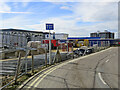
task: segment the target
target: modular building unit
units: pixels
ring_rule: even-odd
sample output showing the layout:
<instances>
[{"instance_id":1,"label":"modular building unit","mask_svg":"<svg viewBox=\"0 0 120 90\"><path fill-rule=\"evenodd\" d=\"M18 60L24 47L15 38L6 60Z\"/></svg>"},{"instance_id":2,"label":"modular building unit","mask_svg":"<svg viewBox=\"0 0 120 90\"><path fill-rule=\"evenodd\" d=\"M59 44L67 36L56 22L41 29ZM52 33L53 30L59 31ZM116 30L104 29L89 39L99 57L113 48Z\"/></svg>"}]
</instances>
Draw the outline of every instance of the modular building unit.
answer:
<instances>
[{"instance_id":1,"label":"modular building unit","mask_svg":"<svg viewBox=\"0 0 120 90\"><path fill-rule=\"evenodd\" d=\"M90 33L90 37L100 37L104 39L114 39L114 33L110 32L109 33L106 29L104 32L100 32L100 31L92 33Z\"/></svg>"}]
</instances>

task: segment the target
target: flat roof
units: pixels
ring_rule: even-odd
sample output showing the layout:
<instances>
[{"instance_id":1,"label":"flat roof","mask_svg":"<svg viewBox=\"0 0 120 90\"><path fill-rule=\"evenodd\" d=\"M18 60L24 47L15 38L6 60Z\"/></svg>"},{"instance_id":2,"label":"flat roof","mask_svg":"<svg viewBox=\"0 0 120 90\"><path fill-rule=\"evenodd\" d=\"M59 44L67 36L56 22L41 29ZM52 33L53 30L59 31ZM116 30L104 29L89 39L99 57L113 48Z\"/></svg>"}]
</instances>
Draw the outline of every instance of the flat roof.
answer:
<instances>
[{"instance_id":1,"label":"flat roof","mask_svg":"<svg viewBox=\"0 0 120 90\"><path fill-rule=\"evenodd\" d=\"M92 34L96 34L99 33L97 34L108 33L115 33L113 32L95 32L93 33L89 33Z\"/></svg>"},{"instance_id":2,"label":"flat roof","mask_svg":"<svg viewBox=\"0 0 120 90\"><path fill-rule=\"evenodd\" d=\"M55 35L69 35L66 33L55 33ZM43 32L43 34L49 34L49 33L50 32ZM50 33L51 34L52 34L54 33Z\"/></svg>"},{"instance_id":3,"label":"flat roof","mask_svg":"<svg viewBox=\"0 0 120 90\"><path fill-rule=\"evenodd\" d=\"M0 31L14 31L23 32L27 32L38 33L42 33L44 32L34 31L28 30L16 29L0 29Z\"/></svg>"},{"instance_id":4,"label":"flat roof","mask_svg":"<svg viewBox=\"0 0 120 90\"><path fill-rule=\"evenodd\" d=\"M66 39L100 39L102 37L69 37Z\"/></svg>"}]
</instances>

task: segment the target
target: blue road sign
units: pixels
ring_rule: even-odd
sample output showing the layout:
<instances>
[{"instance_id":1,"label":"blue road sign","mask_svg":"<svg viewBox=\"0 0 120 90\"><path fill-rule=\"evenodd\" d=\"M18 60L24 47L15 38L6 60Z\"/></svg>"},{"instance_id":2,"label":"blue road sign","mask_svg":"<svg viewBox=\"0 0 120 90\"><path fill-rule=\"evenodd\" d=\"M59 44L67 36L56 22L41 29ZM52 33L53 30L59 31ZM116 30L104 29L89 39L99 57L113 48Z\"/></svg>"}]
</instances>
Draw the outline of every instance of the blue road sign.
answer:
<instances>
[{"instance_id":1,"label":"blue road sign","mask_svg":"<svg viewBox=\"0 0 120 90\"><path fill-rule=\"evenodd\" d=\"M54 24L46 24L46 30L54 30Z\"/></svg>"}]
</instances>

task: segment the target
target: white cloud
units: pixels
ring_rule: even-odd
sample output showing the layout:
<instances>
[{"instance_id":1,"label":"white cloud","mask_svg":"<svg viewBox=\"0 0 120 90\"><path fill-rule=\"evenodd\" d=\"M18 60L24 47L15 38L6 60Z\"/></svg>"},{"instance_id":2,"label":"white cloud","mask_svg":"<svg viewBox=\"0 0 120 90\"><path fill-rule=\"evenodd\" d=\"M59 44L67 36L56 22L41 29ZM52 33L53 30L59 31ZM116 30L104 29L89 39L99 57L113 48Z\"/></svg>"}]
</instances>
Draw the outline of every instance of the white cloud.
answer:
<instances>
[{"instance_id":1,"label":"white cloud","mask_svg":"<svg viewBox=\"0 0 120 90\"><path fill-rule=\"evenodd\" d=\"M69 33L71 37L72 36L90 36L88 35L92 32L95 32L99 30L100 31L104 31L105 29L109 30L113 32L116 32L117 30L118 25L117 22L117 13L118 15L117 8L117 3L110 3L106 2L105 4L105 2L99 3L90 3L92 2L82 3L82 2L75 5L74 5L70 8L67 7L67 5L62 7L64 9L68 9L73 11L73 15L72 16L68 16L58 17L46 19L41 21L40 24L28 25L27 26L27 27L37 30L41 30L45 31L45 23L54 23L55 25L55 32L60 32ZM86 23L89 22L95 22L95 24L87 25L87 24L82 26L81 24L80 26L76 24L78 22L80 22L78 21Z\"/></svg>"},{"instance_id":2,"label":"white cloud","mask_svg":"<svg viewBox=\"0 0 120 90\"><path fill-rule=\"evenodd\" d=\"M22 27L26 28L23 26L29 23L27 22L32 22L30 20L25 18L25 17L20 16L16 16L12 18L6 19L5 20L4 16L2 16L2 21L1 19L0 26L1 24L0 28L12 28L19 27L24 28Z\"/></svg>"},{"instance_id":3,"label":"white cloud","mask_svg":"<svg viewBox=\"0 0 120 90\"><path fill-rule=\"evenodd\" d=\"M0 1L1 2L118 2L120 0L90 0L92 1L88 0L11 0L13 1L9 0L4 0Z\"/></svg>"},{"instance_id":4,"label":"white cloud","mask_svg":"<svg viewBox=\"0 0 120 90\"><path fill-rule=\"evenodd\" d=\"M0 11L3 11L7 12L11 11L11 9L6 3L2 2L0 2Z\"/></svg>"},{"instance_id":5,"label":"white cloud","mask_svg":"<svg viewBox=\"0 0 120 90\"><path fill-rule=\"evenodd\" d=\"M71 36L82 36L80 37L85 36L90 36L88 35L92 32L96 32L97 30L102 31L104 31L106 29L111 30L113 33L113 31L116 32L113 30L116 30L117 24L117 22L111 22L113 21L104 23L98 23L94 25L92 25L86 26L88 25L80 26L76 25L76 20L65 20L62 18L51 18L49 19L43 20L39 23L41 24L27 25L26 27L39 31L45 31L45 23L54 23L55 25L55 30L53 30L57 33L64 32L62 33L67 33Z\"/></svg>"},{"instance_id":6,"label":"white cloud","mask_svg":"<svg viewBox=\"0 0 120 90\"><path fill-rule=\"evenodd\" d=\"M27 25L27 27L37 30L40 30L45 31L45 24L48 23L54 23L56 33L57 32L67 32L64 30L68 30L71 26L72 29L74 27L74 23L76 23L72 20L65 20L61 18L48 18L50 19L45 19L40 22L40 24L31 25ZM69 24L69 28L68 26Z\"/></svg>"},{"instance_id":7,"label":"white cloud","mask_svg":"<svg viewBox=\"0 0 120 90\"><path fill-rule=\"evenodd\" d=\"M79 3L75 6L73 6L72 10L74 13L75 17L79 17L83 20L81 21L88 22L94 22L98 21L98 22L103 21L106 22L104 21L109 21L113 20L111 21L117 20L118 10L118 6L117 5L119 4L115 3L102 2L98 3L93 2L95 3L89 2L90 3L86 2L88 3Z\"/></svg>"},{"instance_id":8,"label":"white cloud","mask_svg":"<svg viewBox=\"0 0 120 90\"><path fill-rule=\"evenodd\" d=\"M73 5L72 7L67 7L67 5L66 5L60 8L63 9L67 9L72 10L73 13L72 16L63 16L59 17L49 18L42 20L38 20L42 22L40 22L37 24L28 24L29 20L24 19L26 18L20 17L16 17L9 19L5 20L4 22L6 27L12 28L10 27L16 28L27 29L41 31L45 31L45 23L54 23L55 25L55 29L54 31L59 33L61 32L70 34L70 36L90 36L88 35L92 32L98 31L104 31L106 29L116 32L117 30L118 25L117 24L117 3L106 3L108 2L100 3L93 3L89 2L85 3L81 2L82 3L77 3L77 5ZM88 25L80 25L80 27L78 23L78 25L75 23L80 22L78 21L86 23L89 22L101 22L99 23ZM5 12L10 12L9 10Z\"/></svg>"},{"instance_id":9,"label":"white cloud","mask_svg":"<svg viewBox=\"0 0 120 90\"><path fill-rule=\"evenodd\" d=\"M6 3L4 2L0 2L0 13L15 13L24 14L28 14L32 12L16 12L12 11L10 6ZM14 3L15 7L17 7L17 3Z\"/></svg>"},{"instance_id":10,"label":"white cloud","mask_svg":"<svg viewBox=\"0 0 120 90\"><path fill-rule=\"evenodd\" d=\"M64 9L68 10L71 9L67 6L63 6L61 7L60 8L60 9Z\"/></svg>"},{"instance_id":11,"label":"white cloud","mask_svg":"<svg viewBox=\"0 0 120 90\"><path fill-rule=\"evenodd\" d=\"M30 14L32 12L17 12L5 11L0 11L0 13L11 13L15 14L13 13L24 14Z\"/></svg>"}]
</instances>

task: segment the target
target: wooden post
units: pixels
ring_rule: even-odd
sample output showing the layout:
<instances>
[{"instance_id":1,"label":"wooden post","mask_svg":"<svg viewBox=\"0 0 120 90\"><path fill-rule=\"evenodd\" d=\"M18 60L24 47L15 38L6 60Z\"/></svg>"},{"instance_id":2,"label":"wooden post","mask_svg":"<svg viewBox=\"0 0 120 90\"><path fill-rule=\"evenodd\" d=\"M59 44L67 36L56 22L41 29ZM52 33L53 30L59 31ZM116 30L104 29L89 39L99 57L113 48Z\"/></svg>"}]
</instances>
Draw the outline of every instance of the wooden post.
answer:
<instances>
[{"instance_id":1,"label":"wooden post","mask_svg":"<svg viewBox=\"0 0 120 90\"><path fill-rule=\"evenodd\" d=\"M62 58L59 51L58 46L57 49L56 54L53 60L54 63L55 61L58 62L62 61Z\"/></svg>"},{"instance_id":2,"label":"wooden post","mask_svg":"<svg viewBox=\"0 0 120 90\"><path fill-rule=\"evenodd\" d=\"M17 83L17 79L19 74L20 69L21 57L21 52L19 52L19 60L18 60L16 72L15 77L15 85Z\"/></svg>"},{"instance_id":3,"label":"wooden post","mask_svg":"<svg viewBox=\"0 0 120 90\"><path fill-rule=\"evenodd\" d=\"M57 46L59 58L59 61L62 61L62 58L58 47Z\"/></svg>"},{"instance_id":4,"label":"wooden post","mask_svg":"<svg viewBox=\"0 0 120 90\"><path fill-rule=\"evenodd\" d=\"M45 48L45 65L47 68L47 48Z\"/></svg>"},{"instance_id":5,"label":"wooden post","mask_svg":"<svg viewBox=\"0 0 120 90\"><path fill-rule=\"evenodd\" d=\"M34 75L34 56L32 52L32 72Z\"/></svg>"}]
</instances>

